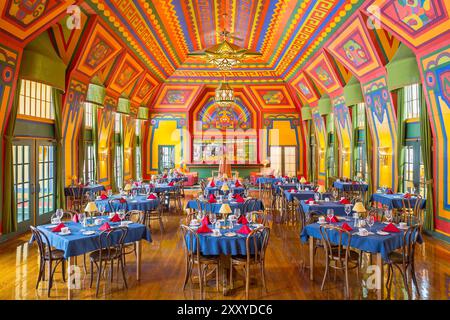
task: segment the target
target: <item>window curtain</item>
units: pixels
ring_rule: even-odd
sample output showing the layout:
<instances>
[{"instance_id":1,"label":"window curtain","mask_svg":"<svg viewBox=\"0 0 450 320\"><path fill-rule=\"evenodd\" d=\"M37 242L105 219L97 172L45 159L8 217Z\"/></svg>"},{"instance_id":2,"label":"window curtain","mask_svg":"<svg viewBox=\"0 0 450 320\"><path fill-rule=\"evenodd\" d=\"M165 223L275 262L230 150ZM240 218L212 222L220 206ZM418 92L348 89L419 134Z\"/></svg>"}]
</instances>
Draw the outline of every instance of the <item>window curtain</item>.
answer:
<instances>
[{"instance_id":1,"label":"window curtain","mask_svg":"<svg viewBox=\"0 0 450 320\"><path fill-rule=\"evenodd\" d=\"M136 127L137 123L139 120L138 119L134 119L133 123L134 125L134 139L132 139L131 147L132 149L132 157L133 159L131 167L132 169L132 178L135 180L137 180L138 176L137 169L138 169L136 163L137 165L137 156L136 151L138 146L140 145L139 138L136 133ZM141 127L141 124L140 122L139 125ZM139 132L141 132L141 128L140 129Z\"/></svg>"},{"instance_id":2,"label":"window curtain","mask_svg":"<svg viewBox=\"0 0 450 320\"><path fill-rule=\"evenodd\" d=\"M60 90L52 87L52 95L54 106L55 130L55 136L57 144L56 153L56 208L65 208L65 192L64 194L65 181L63 171L63 150L62 117L62 96Z\"/></svg>"},{"instance_id":3,"label":"window curtain","mask_svg":"<svg viewBox=\"0 0 450 320\"><path fill-rule=\"evenodd\" d=\"M403 149L405 141L405 124L404 111L405 107L404 100L404 88L400 88L402 89L397 90L397 119L398 123L397 134L397 152L398 160L397 164L398 168L398 191L401 192L404 190L403 184L404 180L404 154Z\"/></svg>"},{"instance_id":4,"label":"window curtain","mask_svg":"<svg viewBox=\"0 0 450 320\"><path fill-rule=\"evenodd\" d=\"M358 115L357 111L358 109L358 105L353 105L352 108L352 116L353 136L353 142L352 146L353 154L353 160L351 163L352 165L350 170L351 174L352 177L356 175L356 162L357 156L356 156L358 144L358 135L359 135L357 119L358 119Z\"/></svg>"},{"instance_id":5,"label":"window curtain","mask_svg":"<svg viewBox=\"0 0 450 320\"><path fill-rule=\"evenodd\" d=\"M83 174L85 166L85 154L86 150L85 139L85 133L86 129L85 124L84 118L81 122L81 126L78 139L78 178L83 178L84 181L87 178L83 176ZM86 112L86 110L83 111ZM86 180L85 183L87 182Z\"/></svg>"},{"instance_id":6,"label":"window curtain","mask_svg":"<svg viewBox=\"0 0 450 320\"><path fill-rule=\"evenodd\" d=\"M372 140L369 126L368 121L369 117L368 113L370 112L368 107L366 105L365 108L366 113L365 122L365 129L364 127L365 133L365 144L367 164L367 172L366 176L367 176L366 182L368 183L368 190L367 194L371 195L373 192L372 177L373 151Z\"/></svg>"},{"instance_id":7,"label":"window curtain","mask_svg":"<svg viewBox=\"0 0 450 320\"><path fill-rule=\"evenodd\" d=\"M312 121L311 120L307 120L309 121L306 121L306 142L308 153L307 157L308 161L307 166L307 178L309 181L313 181L312 164L313 158L312 160L311 143L311 125Z\"/></svg>"},{"instance_id":8,"label":"window curtain","mask_svg":"<svg viewBox=\"0 0 450 320\"><path fill-rule=\"evenodd\" d=\"M93 111L92 109L93 114L92 129L92 141L94 153L94 171L93 175L95 180L99 180L98 168L100 168L99 157L98 136L98 112L99 108L97 105L93 105Z\"/></svg>"},{"instance_id":9,"label":"window curtain","mask_svg":"<svg viewBox=\"0 0 450 320\"><path fill-rule=\"evenodd\" d=\"M109 174L110 182L113 192L117 192L118 190L118 186L116 185L116 181L115 176L116 176L115 172L116 152L116 136L114 128L111 130L113 130L111 138L110 148L110 154L111 160ZM114 122L114 116L113 118L112 122L113 120Z\"/></svg>"},{"instance_id":10,"label":"window curtain","mask_svg":"<svg viewBox=\"0 0 450 320\"><path fill-rule=\"evenodd\" d=\"M5 141L5 158L4 185L5 187L3 191L3 209L2 214L3 232L4 234L14 232L17 230L16 210L16 199L14 189L13 157L13 145L14 131L18 109L21 85L21 79L18 79L16 91L12 105L8 126L6 130Z\"/></svg>"},{"instance_id":11,"label":"window curtain","mask_svg":"<svg viewBox=\"0 0 450 320\"><path fill-rule=\"evenodd\" d=\"M424 168L425 177L426 181L426 192L425 196L426 200L426 213L424 221L424 228L427 230L434 230L433 187L432 154L432 135L429 116L427 111L426 100L422 90L420 90L421 94L421 101L420 120L421 124L420 128L421 132L421 145Z\"/></svg>"}]
</instances>

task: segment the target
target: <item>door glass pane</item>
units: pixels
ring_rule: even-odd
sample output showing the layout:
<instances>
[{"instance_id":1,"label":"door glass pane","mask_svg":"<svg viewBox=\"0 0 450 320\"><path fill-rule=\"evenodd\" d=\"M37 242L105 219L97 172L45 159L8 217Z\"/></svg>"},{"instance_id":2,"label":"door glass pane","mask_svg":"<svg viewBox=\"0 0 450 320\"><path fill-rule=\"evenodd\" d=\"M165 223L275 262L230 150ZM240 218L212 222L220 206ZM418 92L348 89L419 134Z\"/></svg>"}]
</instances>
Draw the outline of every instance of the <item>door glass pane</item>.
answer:
<instances>
[{"instance_id":1,"label":"door glass pane","mask_svg":"<svg viewBox=\"0 0 450 320\"><path fill-rule=\"evenodd\" d=\"M55 210L54 206L55 200L55 186L54 188L55 183L54 170L55 163L53 159L54 146L47 145L43 146L38 146L38 170L37 185L39 186L38 199L38 215L48 214L53 212Z\"/></svg>"},{"instance_id":2,"label":"door glass pane","mask_svg":"<svg viewBox=\"0 0 450 320\"><path fill-rule=\"evenodd\" d=\"M284 147L284 174L290 176L295 176L296 174L296 148L294 147Z\"/></svg>"},{"instance_id":3,"label":"door glass pane","mask_svg":"<svg viewBox=\"0 0 450 320\"><path fill-rule=\"evenodd\" d=\"M271 168L275 170L273 171L276 173L282 174L282 168L281 151L281 147L279 146L271 146L270 149L270 156Z\"/></svg>"},{"instance_id":4,"label":"door glass pane","mask_svg":"<svg viewBox=\"0 0 450 320\"><path fill-rule=\"evenodd\" d=\"M30 146L24 145L13 145L13 169L14 189L16 200L16 208L17 214L16 218L17 223L25 222L30 220L30 199L29 192L30 194L29 166L30 161L29 157L30 153Z\"/></svg>"}]
</instances>

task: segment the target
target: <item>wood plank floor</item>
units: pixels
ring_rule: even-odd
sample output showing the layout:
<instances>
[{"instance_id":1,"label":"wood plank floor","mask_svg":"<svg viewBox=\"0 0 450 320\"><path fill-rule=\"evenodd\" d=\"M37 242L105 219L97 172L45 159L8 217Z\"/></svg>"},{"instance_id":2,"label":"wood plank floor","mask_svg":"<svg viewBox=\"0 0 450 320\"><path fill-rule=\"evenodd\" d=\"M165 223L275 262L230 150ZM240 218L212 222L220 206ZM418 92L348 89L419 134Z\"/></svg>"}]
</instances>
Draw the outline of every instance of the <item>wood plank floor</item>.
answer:
<instances>
[{"instance_id":1,"label":"wood plank floor","mask_svg":"<svg viewBox=\"0 0 450 320\"><path fill-rule=\"evenodd\" d=\"M136 282L134 257L128 258L127 267L128 290L119 282L115 282L111 285L102 280L99 299L173 299L180 300L201 298L196 284L192 290L189 284L184 292L181 287L184 279L184 254L178 226L185 220L182 213L168 213L164 216L165 232L161 234L157 223L152 225L153 243L143 243L143 249L141 281ZM343 288L343 276L338 273L336 283L332 278L328 281L324 290L320 290L324 268L322 263L323 255L320 251L316 258L315 281L309 281L309 270L304 266L308 264L308 245L300 243L298 226L270 222L272 230L266 258L266 269L268 293L263 292L259 281L251 285L250 299L344 299ZM35 289L39 265L37 245L28 245L29 233L0 245L0 299L47 299L47 282L41 282L39 289ZM425 243L419 246L417 254L416 267L420 296L413 290L414 299L450 299L450 245L425 236ZM245 291L243 287L242 276L236 275L235 289L227 296L216 292L213 283L207 288L206 299L245 299ZM72 291L72 299L95 299L95 288L89 289L89 277L81 271L81 289ZM350 272L351 299L376 299L375 291L364 294L354 272ZM67 286L62 280L59 268L51 294L51 299L67 299ZM400 277L397 272L390 299L406 299L404 288Z\"/></svg>"}]
</instances>

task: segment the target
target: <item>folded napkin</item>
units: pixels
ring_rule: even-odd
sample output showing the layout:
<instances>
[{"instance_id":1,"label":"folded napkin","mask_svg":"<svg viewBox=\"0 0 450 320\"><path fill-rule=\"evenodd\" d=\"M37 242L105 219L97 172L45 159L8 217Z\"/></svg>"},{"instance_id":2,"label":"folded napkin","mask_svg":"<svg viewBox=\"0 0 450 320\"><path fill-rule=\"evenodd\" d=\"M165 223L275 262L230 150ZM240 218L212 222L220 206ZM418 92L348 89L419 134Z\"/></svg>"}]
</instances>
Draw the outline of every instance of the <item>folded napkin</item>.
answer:
<instances>
[{"instance_id":1,"label":"folded napkin","mask_svg":"<svg viewBox=\"0 0 450 320\"><path fill-rule=\"evenodd\" d=\"M106 194L103 194L100 196L101 200L105 200L109 198L108 197Z\"/></svg>"},{"instance_id":2,"label":"folded napkin","mask_svg":"<svg viewBox=\"0 0 450 320\"><path fill-rule=\"evenodd\" d=\"M249 228L247 224L245 224L236 232L242 234L247 234L251 233L252 230Z\"/></svg>"},{"instance_id":3,"label":"folded napkin","mask_svg":"<svg viewBox=\"0 0 450 320\"><path fill-rule=\"evenodd\" d=\"M235 187L241 187L242 186L240 182L238 181L240 180L236 180L235 185Z\"/></svg>"},{"instance_id":4,"label":"folded napkin","mask_svg":"<svg viewBox=\"0 0 450 320\"><path fill-rule=\"evenodd\" d=\"M216 199L214 195L215 194L210 194L208 202L211 203L216 203Z\"/></svg>"},{"instance_id":5,"label":"folded napkin","mask_svg":"<svg viewBox=\"0 0 450 320\"><path fill-rule=\"evenodd\" d=\"M174 186L174 181L172 181L168 183L168 186Z\"/></svg>"},{"instance_id":6,"label":"folded napkin","mask_svg":"<svg viewBox=\"0 0 450 320\"><path fill-rule=\"evenodd\" d=\"M121 221L118 214L117 213L109 220L112 222L119 222Z\"/></svg>"},{"instance_id":7,"label":"folded napkin","mask_svg":"<svg viewBox=\"0 0 450 320\"><path fill-rule=\"evenodd\" d=\"M164 174L162 178L165 179L167 178L167 174Z\"/></svg>"},{"instance_id":8,"label":"folded napkin","mask_svg":"<svg viewBox=\"0 0 450 320\"><path fill-rule=\"evenodd\" d=\"M211 187L215 187L216 186L214 180L215 179L212 179L209 185Z\"/></svg>"},{"instance_id":9,"label":"folded napkin","mask_svg":"<svg viewBox=\"0 0 450 320\"><path fill-rule=\"evenodd\" d=\"M136 187L140 185L139 184L138 182L134 182L134 184Z\"/></svg>"},{"instance_id":10,"label":"folded napkin","mask_svg":"<svg viewBox=\"0 0 450 320\"><path fill-rule=\"evenodd\" d=\"M61 232L61 229L65 227L64 223L59 223L57 226L52 229L52 232Z\"/></svg>"},{"instance_id":11,"label":"folded napkin","mask_svg":"<svg viewBox=\"0 0 450 320\"><path fill-rule=\"evenodd\" d=\"M205 224L201 223L203 224L197 229L197 233L212 233L212 230L207 226L209 225Z\"/></svg>"},{"instance_id":12,"label":"folded napkin","mask_svg":"<svg viewBox=\"0 0 450 320\"><path fill-rule=\"evenodd\" d=\"M309 198L306 202L307 204L312 205L310 204L315 204L315 200L313 198Z\"/></svg>"},{"instance_id":13,"label":"folded napkin","mask_svg":"<svg viewBox=\"0 0 450 320\"><path fill-rule=\"evenodd\" d=\"M388 232L400 232L400 231L393 223L389 223L384 229L383 227L383 231Z\"/></svg>"},{"instance_id":14,"label":"folded napkin","mask_svg":"<svg viewBox=\"0 0 450 320\"><path fill-rule=\"evenodd\" d=\"M158 199L157 198L154 194L150 194L147 198L147 199L152 200Z\"/></svg>"},{"instance_id":15,"label":"folded napkin","mask_svg":"<svg viewBox=\"0 0 450 320\"><path fill-rule=\"evenodd\" d=\"M286 179L289 179L289 176L285 176L282 178Z\"/></svg>"},{"instance_id":16,"label":"folded napkin","mask_svg":"<svg viewBox=\"0 0 450 320\"><path fill-rule=\"evenodd\" d=\"M280 185L282 184L281 181L279 181L275 184Z\"/></svg>"},{"instance_id":17,"label":"folded napkin","mask_svg":"<svg viewBox=\"0 0 450 320\"><path fill-rule=\"evenodd\" d=\"M405 193L403 197L403 198L408 199L410 199L411 198L411 194L409 193Z\"/></svg>"},{"instance_id":18,"label":"folded napkin","mask_svg":"<svg viewBox=\"0 0 450 320\"><path fill-rule=\"evenodd\" d=\"M393 194L393 193L392 189L389 188L386 193L387 194Z\"/></svg>"},{"instance_id":19,"label":"folded napkin","mask_svg":"<svg viewBox=\"0 0 450 320\"><path fill-rule=\"evenodd\" d=\"M72 221L76 223L79 223L79 218L78 214L74 214L72 218Z\"/></svg>"},{"instance_id":20,"label":"folded napkin","mask_svg":"<svg viewBox=\"0 0 450 320\"><path fill-rule=\"evenodd\" d=\"M103 231L111 229L111 227L108 222L106 222L98 229L101 231Z\"/></svg>"},{"instance_id":21,"label":"folded napkin","mask_svg":"<svg viewBox=\"0 0 450 320\"><path fill-rule=\"evenodd\" d=\"M271 178L275 178L275 176L274 175L270 175L267 177Z\"/></svg>"},{"instance_id":22,"label":"folded napkin","mask_svg":"<svg viewBox=\"0 0 450 320\"><path fill-rule=\"evenodd\" d=\"M344 198L345 199L342 199L338 202L341 204L351 204L351 203L348 199Z\"/></svg>"},{"instance_id":23,"label":"folded napkin","mask_svg":"<svg viewBox=\"0 0 450 320\"><path fill-rule=\"evenodd\" d=\"M289 190L290 193L298 191L296 189L292 188L290 189Z\"/></svg>"},{"instance_id":24,"label":"folded napkin","mask_svg":"<svg viewBox=\"0 0 450 320\"><path fill-rule=\"evenodd\" d=\"M100 194L102 196L103 195L107 196L107 191L103 190L102 190Z\"/></svg>"},{"instance_id":25,"label":"folded napkin","mask_svg":"<svg viewBox=\"0 0 450 320\"><path fill-rule=\"evenodd\" d=\"M237 222L238 224L242 224L244 225L248 224L248 221L244 215L242 215L238 218Z\"/></svg>"},{"instance_id":26,"label":"folded napkin","mask_svg":"<svg viewBox=\"0 0 450 320\"><path fill-rule=\"evenodd\" d=\"M126 199L122 197L121 199L120 197L120 203L125 203L128 201Z\"/></svg>"},{"instance_id":27,"label":"folded napkin","mask_svg":"<svg viewBox=\"0 0 450 320\"><path fill-rule=\"evenodd\" d=\"M352 227L345 222L344 222L342 226L343 229L347 231L352 231L353 229Z\"/></svg>"},{"instance_id":28,"label":"folded napkin","mask_svg":"<svg viewBox=\"0 0 450 320\"><path fill-rule=\"evenodd\" d=\"M236 201L236 202L241 203L245 202L246 201L242 198L243 197L238 194L236 194L236 199L235 197Z\"/></svg>"},{"instance_id":29,"label":"folded napkin","mask_svg":"<svg viewBox=\"0 0 450 320\"><path fill-rule=\"evenodd\" d=\"M340 221L335 217L337 216L333 216L331 219L327 217L326 220L331 223L335 223Z\"/></svg>"},{"instance_id":30,"label":"folded napkin","mask_svg":"<svg viewBox=\"0 0 450 320\"><path fill-rule=\"evenodd\" d=\"M358 183L355 181L350 182L353 184L351 185L356 185Z\"/></svg>"},{"instance_id":31,"label":"folded napkin","mask_svg":"<svg viewBox=\"0 0 450 320\"><path fill-rule=\"evenodd\" d=\"M208 214L207 216L206 214L202 220L202 224L207 225L211 224L210 223L210 220Z\"/></svg>"}]
</instances>

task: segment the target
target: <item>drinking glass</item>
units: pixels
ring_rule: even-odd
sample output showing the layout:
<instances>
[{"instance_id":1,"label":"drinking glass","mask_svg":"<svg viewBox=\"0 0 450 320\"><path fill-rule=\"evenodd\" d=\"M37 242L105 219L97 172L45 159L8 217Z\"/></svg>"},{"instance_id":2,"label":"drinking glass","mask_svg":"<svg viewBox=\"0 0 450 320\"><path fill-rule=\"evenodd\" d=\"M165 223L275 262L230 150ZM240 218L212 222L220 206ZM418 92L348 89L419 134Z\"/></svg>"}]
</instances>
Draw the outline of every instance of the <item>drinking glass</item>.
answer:
<instances>
[{"instance_id":1,"label":"drinking glass","mask_svg":"<svg viewBox=\"0 0 450 320\"><path fill-rule=\"evenodd\" d=\"M111 197L113 194L112 189L109 189L107 193L108 197Z\"/></svg>"},{"instance_id":2,"label":"drinking glass","mask_svg":"<svg viewBox=\"0 0 450 320\"><path fill-rule=\"evenodd\" d=\"M216 214L212 213L211 212L209 216L210 220L210 222L213 226L215 224L216 220Z\"/></svg>"},{"instance_id":3,"label":"drinking glass","mask_svg":"<svg viewBox=\"0 0 450 320\"><path fill-rule=\"evenodd\" d=\"M85 229L87 226L86 216L84 212L82 212L78 214L78 217L80 222ZM80 230L82 232L85 230L82 230L84 229Z\"/></svg>"},{"instance_id":4,"label":"drinking glass","mask_svg":"<svg viewBox=\"0 0 450 320\"><path fill-rule=\"evenodd\" d=\"M374 224L375 220L374 215L370 214L369 216L368 214L367 220L366 222L369 227L369 231L371 231L371 228Z\"/></svg>"},{"instance_id":5,"label":"drinking glass","mask_svg":"<svg viewBox=\"0 0 450 320\"><path fill-rule=\"evenodd\" d=\"M392 211L388 209L386 209L384 214L387 221L389 223L391 222L393 217L392 216Z\"/></svg>"},{"instance_id":6,"label":"drinking glass","mask_svg":"<svg viewBox=\"0 0 450 320\"><path fill-rule=\"evenodd\" d=\"M320 197L319 193L315 193L314 196L315 201L317 202L320 198Z\"/></svg>"},{"instance_id":7,"label":"drinking glass","mask_svg":"<svg viewBox=\"0 0 450 320\"><path fill-rule=\"evenodd\" d=\"M331 222L333 218L334 214L334 210L332 209L327 209L327 216L329 221Z\"/></svg>"},{"instance_id":8,"label":"drinking glass","mask_svg":"<svg viewBox=\"0 0 450 320\"><path fill-rule=\"evenodd\" d=\"M234 214L236 218L239 218L241 214L240 210L241 209L237 207L236 209L235 207Z\"/></svg>"},{"instance_id":9,"label":"drinking glass","mask_svg":"<svg viewBox=\"0 0 450 320\"><path fill-rule=\"evenodd\" d=\"M122 209L120 210L119 211L119 217L122 222L125 217L125 211L126 210Z\"/></svg>"},{"instance_id":10,"label":"drinking glass","mask_svg":"<svg viewBox=\"0 0 450 320\"><path fill-rule=\"evenodd\" d=\"M99 210L100 210L102 216L104 216L106 209L106 205L103 205L103 204L99 206Z\"/></svg>"},{"instance_id":11,"label":"drinking glass","mask_svg":"<svg viewBox=\"0 0 450 320\"><path fill-rule=\"evenodd\" d=\"M63 210L61 209L57 209L56 212L56 218L60 219L58 220L60 221L63 216Z\"/></svg>"},{"instance_id":12,"label":"drinking glass","mask_svg":"<svg viewBox=\"0 0 450 320\"><path fill-rule=\"evenodd\" d=\"M332 195L335 201L336 199L337 201L338 193L336 189L335 189L334 190L333 188Z\"/></svg>"},{"instance_id":13,"label":"drinking glass","mask_svg":"<svg viewBox=\"0 0 450 320\"><path fill-rule=\"evenodd\" d=\"M350 204L346 204L344 209L347 216L347 218L350 213L352 208Z\"/></svg>"}]
</instances>

